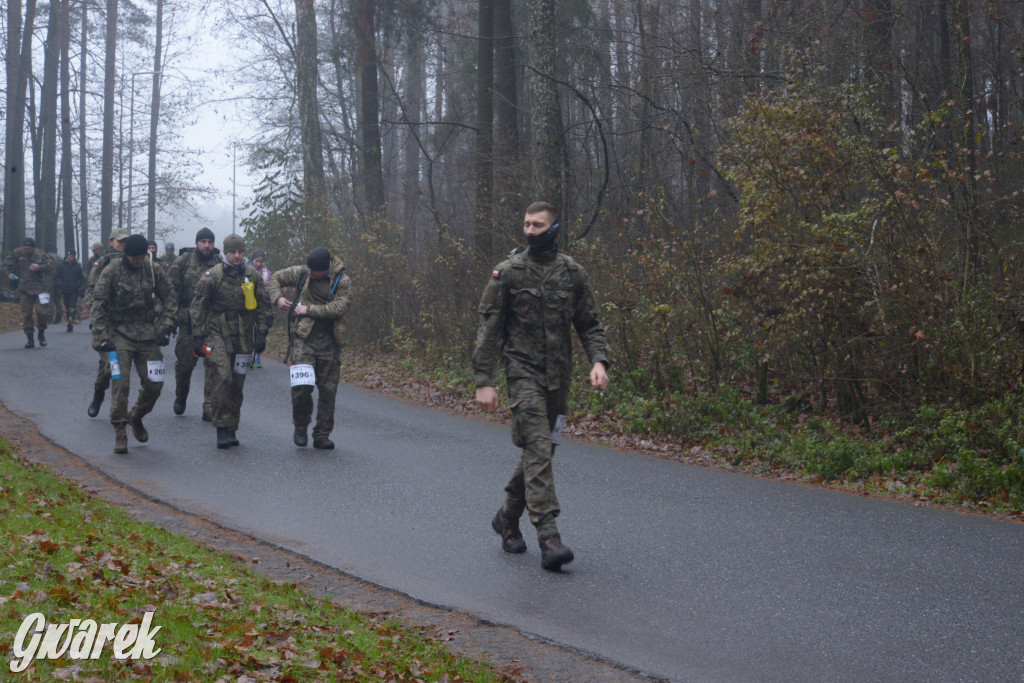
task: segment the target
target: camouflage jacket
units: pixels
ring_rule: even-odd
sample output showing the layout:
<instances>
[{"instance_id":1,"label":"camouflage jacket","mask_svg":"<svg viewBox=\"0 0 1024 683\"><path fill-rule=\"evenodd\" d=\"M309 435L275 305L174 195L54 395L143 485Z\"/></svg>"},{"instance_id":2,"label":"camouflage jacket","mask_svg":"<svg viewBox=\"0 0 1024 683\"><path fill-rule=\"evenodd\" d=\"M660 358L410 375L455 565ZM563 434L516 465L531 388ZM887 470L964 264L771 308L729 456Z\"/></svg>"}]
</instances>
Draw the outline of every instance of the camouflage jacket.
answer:
<instances>
[{"instance_id":1,"label":"camouflage jacket","mask_svg":"<svg viewBox=\"0 0 1024 683\"><path fill-rule=\"evenodd\" d=\"M4 260L1 269L7 276L14 275L18 277L17 281L12 281L11 285L16 285L17 290L20 295L36 295L49 291L49 286L53 276L54 265L51 259L41 249L35 248L30 254L26 254L23 247L19 247ZM41 267L34 271L29 268L34 263Z\"/></svg>"},{"instance_id":2,"label":"camouflage jacket","mask_svg":"<svg viewBox=\"0 0 1024 683\"><path fill-rule=\"evenodd\" d=\"M115 259L119 260L123 253L108 246L94 261L87 277L87 282L86 291L82 302L91 309L95 288L100 276L105 268Z\"/></svg>"},{"instance_id":3,"label":"camouflage jacket","mask_svg":"<svg viewBox=\"0 0 1024 683\"><path fill-rule=\"evenodd\" d=\"M178 304L178 324L191 335L190 307L193 300L195 284L203 274L211 269L220 262L219 251L215 249L209 256L205 257L197 250L193 248L181 253L173 262L167 272L176 293Z\"/></svg>"},{"instance_id":4,"label":"camouflage jacket","mask_svg":"<svg viewBox=\"0 0 1024 683\"><path fill-rule=\"evenodd\" d=\"M590 362L607 364L608 345L604 328L598 319L598 308L584 268L570 257L554 251L537 254L528 251L511 257L496 266L485 289L478 309L482 317L472 358L476 387L493 386L493 374L499 355L503 358L507 379L535 378L551 392L568 386L572 369L572 348L571 329L575 328Z\"/></svg>"},{"instance_id":5,"label":"camouflage jacket","mask_svg":"<svg viewBox=\"0 0 1024 683\"><path fill-rule=\"evenodd\" d=\"M308 277L308 269L304 266L295 266L272 273L269 289L269 298L273 305L282 295L282 289L286 287L298 287L304 269L307 273L302 291L297 294L297 300L308 307L307 315L300 316L289 314L289 333L306 340L313 331L317 321L325 321L328 330L331 330L336 344L341 347L344 341L345 326L343 319L350 306L350 280L344 271L344 265L340 257L334 256L331 263L329 277L315 281Z\"/></svg>"},{"instance_id":6,"label":"camouflage jacket","mask_svg":"<svg viewBox=\"0 0 1024 683\"><path fill-rule=\"evenodd\" d=\"M265 332L273 325L274 316L267 289L258 273L250 266L232 267L222 262L203 273L195 286L190 311L193 336L215 336L221 338L232 353L250 353L253 349L254 332L258 331ZM253 283L256 306L255 310L246 310L243 283Z\"/></svg>"},{"instance_id":7,"label":"camouflage jacket","mask_svg":"<svg viewBox=\"0 0 1024 683\"><path fill-rule=\"evenodd\" d=\"M92 312L94 349L102 340L112 340L115 334L131 340L144 342L153 341L162 328L173 324L177 308L177 303L169 280L161 268L154 268L146 261L140 269L132 269L125 258L111 260L100 274L93 290L93 305Z\"/></svg>"}]
</instances>

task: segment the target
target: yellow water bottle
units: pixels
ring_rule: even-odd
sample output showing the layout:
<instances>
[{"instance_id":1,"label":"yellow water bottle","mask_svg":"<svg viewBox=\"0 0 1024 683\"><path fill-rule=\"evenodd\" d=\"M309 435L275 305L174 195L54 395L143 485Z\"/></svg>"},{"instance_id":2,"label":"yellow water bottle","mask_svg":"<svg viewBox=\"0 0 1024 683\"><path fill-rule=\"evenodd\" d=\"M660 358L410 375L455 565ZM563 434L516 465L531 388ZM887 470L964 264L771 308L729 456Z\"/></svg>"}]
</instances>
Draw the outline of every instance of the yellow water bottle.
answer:
<instances>
[{"instance_id":1,"label":"yellow water bottle","mask_svg":"<svg viewBox=\"0 0 1024 683\"><path fill-rule=\"evenodd\" d=\"M249 281L247 277L242 285L245 301L245 308L250 311L257 309L257 304L254 291L254 283Z\"/></svg>"}]
</instances>

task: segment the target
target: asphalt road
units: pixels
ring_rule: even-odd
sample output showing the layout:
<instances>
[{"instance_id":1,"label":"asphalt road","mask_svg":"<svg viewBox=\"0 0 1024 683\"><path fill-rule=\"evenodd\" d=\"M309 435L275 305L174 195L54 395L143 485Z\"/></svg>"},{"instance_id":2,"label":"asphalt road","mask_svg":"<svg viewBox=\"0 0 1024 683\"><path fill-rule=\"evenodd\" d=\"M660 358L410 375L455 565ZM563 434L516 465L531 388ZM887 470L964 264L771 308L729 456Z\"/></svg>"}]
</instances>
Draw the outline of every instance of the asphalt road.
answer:
<instances>
[{"instance_id":1,"label":"asphalt road","mask_svg":"<svg viewBox=\"0 0 1024 683\"><path fill-rule=\"evenodd\" d=\"M1024 681L1024 525L881 501L693 467L570 441L555 457L563 539L578 557L562 575L542 571L535 539L527 532L528 554L506 555L488 523L503 499L502 489L517 456L506 427L424 409L343 384L339 392L333 452L293 447L287 368L271 361L248 376L237 449L217 451L214 429L199 419L200 374L196 374L186 415L172 415L173 380L146 421L151 441L140 445L129 436L129 454L115 456L107 400L98 419L86 417L97 357L82 326L72 335L53 327L47 349L24 350L21 331L0 336L0 400L14 412L35 421L44 435L117 479L159 499L429 603L460 609L655 676L681 681ZM168 377L174 356L167 347Z\"/></svg>"}]
</instances>

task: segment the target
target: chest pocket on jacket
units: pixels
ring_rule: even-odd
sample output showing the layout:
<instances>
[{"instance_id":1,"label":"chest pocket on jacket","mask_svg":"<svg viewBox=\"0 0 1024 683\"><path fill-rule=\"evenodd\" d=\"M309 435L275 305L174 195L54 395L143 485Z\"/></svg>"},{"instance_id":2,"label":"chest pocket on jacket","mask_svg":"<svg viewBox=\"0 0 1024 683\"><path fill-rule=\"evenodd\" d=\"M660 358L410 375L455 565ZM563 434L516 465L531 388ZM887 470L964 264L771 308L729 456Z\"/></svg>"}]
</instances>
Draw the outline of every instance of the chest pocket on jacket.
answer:
<instances>
[{"instance_id":1,"label":"chest pocket on jacket","mask_svg":"<svg viewBox=\"0 0 1024 683\"><path fill-rule=\"evenodd\" d=\"M133 286L129 278L119 277L115 292L115 300L119 308L129 309L130 308L145 308L150 290L144 285L141 287Z\"/></svg>"},{"instance_id":2,"label":"chest pocket on jacket","mask_svg":"<svg viewBox=\"0 0 1024 683\"><path fill-rule=\"evenodd\" d=\"M542 290L533 288L527 288L523 289L514 289L509 292L511 300L511 307L516 316L524 323L529 324L533 324L542 313L542 300L543 294Z\"/></svg>"},{"instance_id":3,"label":"chest pocket on jacket","mask_svg":"<svg viewBox=\"0 0 1024 683\"><path fill-rule=\"evenodd\" d=\"M572 296L569 291L561 290L547 290L545 293L545 306L547 310L559 317L566 318L571 318L573 313Z\"/></svg>"}]
</instances>

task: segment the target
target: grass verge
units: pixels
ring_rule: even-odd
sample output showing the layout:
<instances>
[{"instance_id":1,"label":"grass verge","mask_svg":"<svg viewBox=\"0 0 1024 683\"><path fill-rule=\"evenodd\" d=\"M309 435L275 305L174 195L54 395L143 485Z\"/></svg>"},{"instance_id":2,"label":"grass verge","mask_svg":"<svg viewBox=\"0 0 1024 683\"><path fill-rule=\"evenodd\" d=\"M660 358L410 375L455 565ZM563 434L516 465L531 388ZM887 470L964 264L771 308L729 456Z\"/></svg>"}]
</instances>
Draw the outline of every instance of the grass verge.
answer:
<instances>
[{"instance_id":1,"label":"grass verge","mask_svg":"<svg viewBox=\"0 0 1024 683\"><path fill-rule=\"evenodd\" d=\"M148 524L136 522L121 511L17 457L6 440L0 437L0 508L4 523L0 535L0 679L12 678L9 662L15 658L15 636L28 614L42 613L50 624L68 623L73 619L91 619L98 623L139 624L147 612L152 612L153 641L160 652L151 659L115 659L108 645L97 659L35 659L19 677L23 680L90 680L219 681L224 680L311 681L509 681L486 664L454 657L440 644L394 622L356 613L309 595L290 584L270 582L225 555L214 552Z\"/></svg>"}]
</instances>

